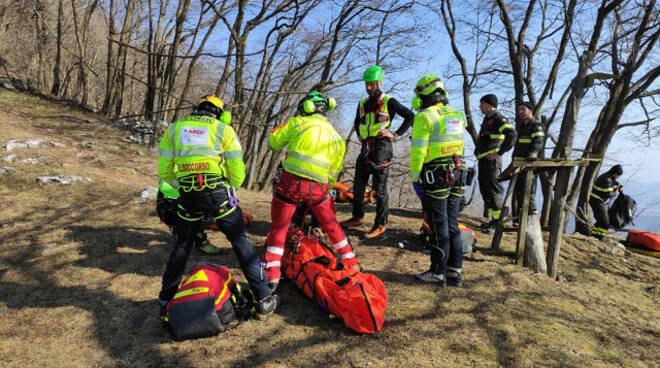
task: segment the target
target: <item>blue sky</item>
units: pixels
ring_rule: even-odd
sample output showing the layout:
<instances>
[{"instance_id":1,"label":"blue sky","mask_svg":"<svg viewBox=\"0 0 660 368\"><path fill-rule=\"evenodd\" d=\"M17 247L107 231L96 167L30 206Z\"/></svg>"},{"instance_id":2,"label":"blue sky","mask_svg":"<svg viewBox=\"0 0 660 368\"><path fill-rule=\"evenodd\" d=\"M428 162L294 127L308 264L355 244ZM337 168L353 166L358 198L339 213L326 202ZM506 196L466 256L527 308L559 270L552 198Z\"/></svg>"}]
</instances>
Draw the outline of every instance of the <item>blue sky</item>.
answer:
<instances>
[{"instance_id":1,"label":"blue sky","mask_svg":"<svg viewBox=\"0 0 660 368\"><path fill-rule=\"evenodd\" d=\"M398 71L385 70L385 90L389 90L394 84L398 87L392 93L401 102L409 106L413 95L412 90L417 79L426 74L435 74L441 76L460 72L452 52L440 18L431 12L419 12L415 13L425 15L416 19L419 23L419 28L427 30L418 41L424 42L419 48L401 44L401 49L418 62L399 66ZM605 168L620 162L629 176L624 175L624 181L628 178L635 181L649 183L660 182L660 177L655 173L660 173L660 150L657 140L649 142L643 139L632 139L633 135L641 132L641 128L626 128L616 134L606 156ZM335 115L336 123L344 129L348 129L352 123L358 99L365 95L363 83L355 83L332 92L344 101ZM575 138L575 148L580 148L584 146L601 108L598 96L594 93L588 93L588 101L584 104L580 112L578 131ZM496 93L501 101L513 99L513 89L508 89L498 85L483 85L471 94L471 107L477 130L482 118L478 108L478 98L485 93ZM463 109L461 85L462 81L460 77L444 81L450 94L450 102L455 108ZM219 24L209 46L220 52L224 51L228 34L224 26ZM319 24L328 24L332 17L326 13L328 7L323 4L324 8L309 16L307 24L317 28ZM568 78L574 73L570 64L561 67L565 77L559 80L555 100L559 97ZM250 37L249 43L253 49L263 47L264 34L258 28ZM621 122L641 120L642 113L638 108L631 106ZM458 47L471 64L470 58L475 51L470 42L462 42ZM513 118L513 106L502 106L501 110L508 118ZM413 18L407 16L392 20L401 23L410 22ZM461 9L459 4L455 4L457 17L470 9ZM560 120L551 129L551 133L556 132L559 128ZM548 100L545 106L549 109L556 101ZM360 80L361 76L360 70L352 79ZM393 125L395 129L402 122L399 118ZM252 60L256 63L260 62L259 55ZM547 62L552 58L545 58L537 63ZM529 34L534 35L532 23ZM587 24L594 20L586 18ZM604 94L601 101L607 99ZM500 24L497 18L496 27ZM658 83L652 88L658 88Z\"/></svg>"}]
</instances>

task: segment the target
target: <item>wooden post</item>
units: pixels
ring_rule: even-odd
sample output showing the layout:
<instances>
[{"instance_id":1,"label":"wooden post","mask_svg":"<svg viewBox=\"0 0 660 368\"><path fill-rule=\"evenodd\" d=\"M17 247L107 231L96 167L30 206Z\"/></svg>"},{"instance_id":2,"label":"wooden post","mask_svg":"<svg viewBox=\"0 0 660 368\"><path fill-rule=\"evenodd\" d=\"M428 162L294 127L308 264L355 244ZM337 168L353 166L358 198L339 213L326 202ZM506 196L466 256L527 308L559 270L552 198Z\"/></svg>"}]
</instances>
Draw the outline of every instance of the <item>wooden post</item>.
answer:
<instances>
[{"instance_id":1,"label":"wooden post","mask_svg":"<svg viewBox=\"0 0 660 368\"><path fill-rule=\"evenodd\" d=\"M548 276L555 279L557 275L560 250L563 231L563 225L565 221L565 213L564 204L572 171L572 167L564 167L558 170L553 201L552 206L555 210L551 212L550 225L551 229L548 244L548 248L546 260L548 266L547 271Z\"/></svg>"},{"instance_id":2,"label":"wooden post","mask_svg":"<svg viewBox=\"0 0 660 368\"><path fill-rule=\"evenodd\" d=\"M523 201L519 221L519 229L516 247L516 263L523 265L521 261L524 253L528 216L529 214L529 204L531 191L532 181L534 177L533 169L529 167L525 174L523 194Z\"/></svg>"}]
</instances>

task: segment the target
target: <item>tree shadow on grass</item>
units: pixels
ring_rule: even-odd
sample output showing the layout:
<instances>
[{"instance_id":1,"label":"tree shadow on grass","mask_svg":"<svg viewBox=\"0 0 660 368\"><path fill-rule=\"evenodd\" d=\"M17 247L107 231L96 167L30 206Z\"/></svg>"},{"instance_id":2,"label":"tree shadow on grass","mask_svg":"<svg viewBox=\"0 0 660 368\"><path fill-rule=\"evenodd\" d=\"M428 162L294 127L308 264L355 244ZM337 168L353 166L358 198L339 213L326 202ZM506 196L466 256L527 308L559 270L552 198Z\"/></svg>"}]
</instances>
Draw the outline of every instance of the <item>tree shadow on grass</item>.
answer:
<instances>
[{"instance_id":1,"label":"tree shadow on grass","mask_svg":"<svg viewBox=\"0 0 660 368\"><path fill-rule=\"evenodd\" d=\"M138 301L118 296L108 287L91 288L84 286L62 286L52 272L43 270L30 261L34 255L31 249L27 248L9 259L2 260L11 268L20 269L34 281L30 286L11 282L3 282L0 286L0 295L7 308L19 310L26 308L49 308L72 307L89 312L92 316L92 326L95 338L107 353L111 356L117 367L160 367L165 366L192 367L185 359L165 355L158 351L157 346L170 340L161 325L157 312L157 304L154 298ZM119 260L115 258L119 272L131 272L134 267L119 264L127 259ZM136 288L142 287L136 284Z\"/></svg>"}]
</instances>

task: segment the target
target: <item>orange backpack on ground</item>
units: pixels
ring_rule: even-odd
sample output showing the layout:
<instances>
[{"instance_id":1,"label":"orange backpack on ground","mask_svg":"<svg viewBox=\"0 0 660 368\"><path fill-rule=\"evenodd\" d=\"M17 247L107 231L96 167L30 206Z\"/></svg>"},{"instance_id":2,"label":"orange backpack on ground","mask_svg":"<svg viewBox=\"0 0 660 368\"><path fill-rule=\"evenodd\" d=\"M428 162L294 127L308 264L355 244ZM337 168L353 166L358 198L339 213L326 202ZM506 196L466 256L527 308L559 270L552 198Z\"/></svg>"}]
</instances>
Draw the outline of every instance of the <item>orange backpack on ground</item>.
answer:
<instances>
[{"instance_id":1,"label":"orange backpack on ground","mask_svg":"<svg viewBox=\"0 0 660 368\"><path fill-rule=\"evenodd\" d=\"M375 275L358 272L352 269L337 269L340 264L331 250L320 243L319 239L313 236L300 236L295 244L287 246L282 261L284 275L295 283L304 294L312 299L325 310L342 319L347 326L356 332L368 334L377 332L382 328L387 306L387 293L383 282Z\"/></svg>"}]
</instances>

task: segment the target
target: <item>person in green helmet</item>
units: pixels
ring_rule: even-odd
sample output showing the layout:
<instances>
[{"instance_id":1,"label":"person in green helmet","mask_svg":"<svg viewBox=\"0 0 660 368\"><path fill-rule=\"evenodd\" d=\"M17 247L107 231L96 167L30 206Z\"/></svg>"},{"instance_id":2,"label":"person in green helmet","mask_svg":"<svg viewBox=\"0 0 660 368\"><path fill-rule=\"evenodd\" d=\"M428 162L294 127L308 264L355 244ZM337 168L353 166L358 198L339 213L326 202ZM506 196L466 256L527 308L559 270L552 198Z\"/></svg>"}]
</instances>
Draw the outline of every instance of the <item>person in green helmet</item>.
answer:
<instances>
[{"instance_id":1,"label":"person in green helmet","mask_svg":"<svg viewBox=\"0 0 660 368\"><path fill-rule=\"evenodd\" d=\"M158 190L156 204L156 212L162 222L167 225L172 233L175 233L174 227L176 224L178 199L180 196L179 192L168 183L163 180L160 180ZM196 248L203 253L211 255L219 254L222 251L211 244L203 228L194 234L194 248Z\"/></svg>"},{"instance_id":2,"label":"person in green helmet","mask_svg":"<svg viewBox=\"0 0 660 368\"><path fill-rule=\"evenodd\" d=\"M467 176L467 170L463 169L464 133L466 124L463 114L448 104L448 95L442 81L434 75L426 75L418 81L414 91L413 108L419 111L415 117L412 132L412 140L410 156L410 179L416 192L422 193L423 197L422 204L432 230L430 245L431 249L431 265L428 271L419 274L415 277L421 282L438 283L442 288L448 285L461 287L462 279L463 246L458 225L458 214Z\"/></svg>"},{"instance_id":3,"label":"person in green helmet","mask_svg":"<svg viewBox=\"0 0 660 368\"><path fill-rule=\"evenodd\" d=\"M387 182L389 167L392 163L393 155L392 143L405 133L412 125L414 118L414 113L400 103L394 98L382 92L383 82L383 71L377 64L368 68L363 75L366 90L368 97L360 100L354 122L354 128L362 145L361 152L357 159L353 187L354 192L352 218L342 222L343 227L356 227L362 225L365 212L364 193L370 177L372 178L372 188L375 192L376 206L376 216L372 229L366 234L366 238L372 238L380 235L386 230L389 208L388 200ZM392 121L396 115L403 117L403 123L394 133L389 130Z\"/></svg>"}]
</instances>

